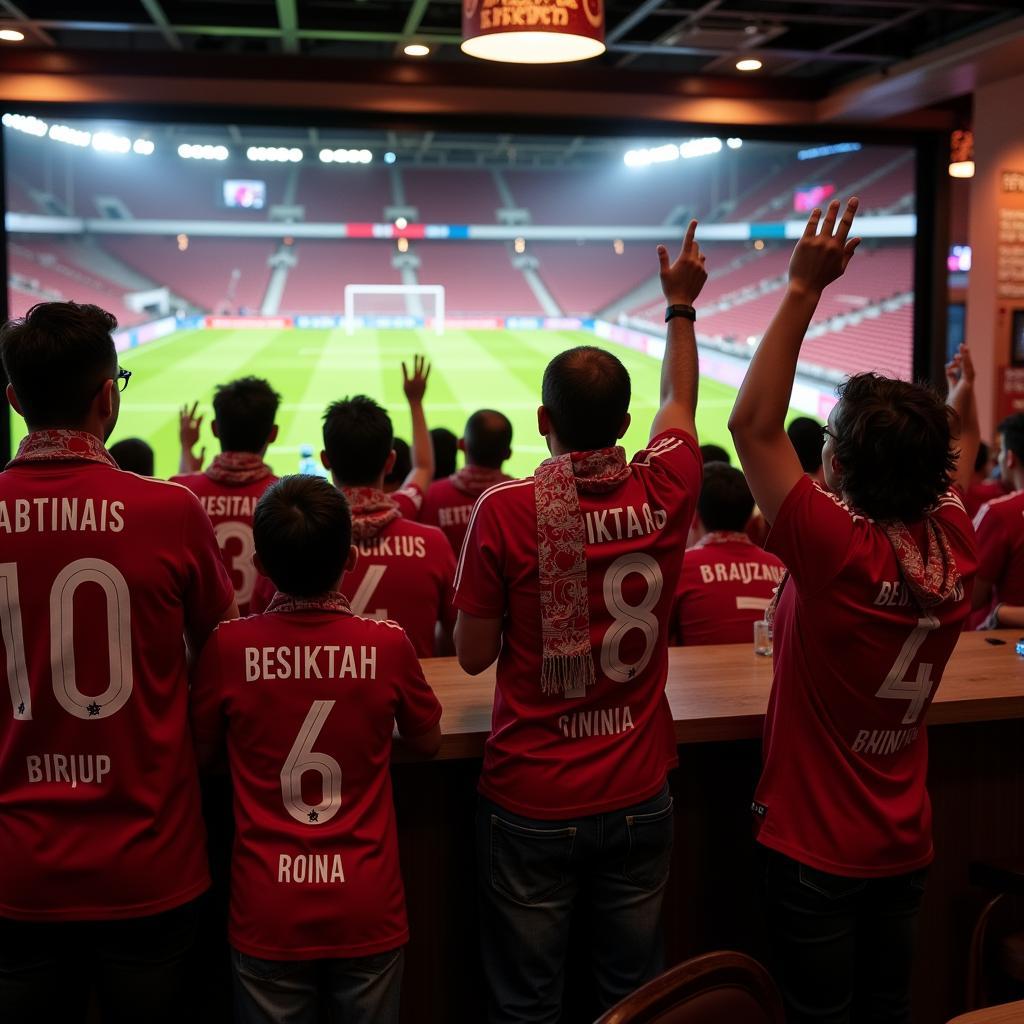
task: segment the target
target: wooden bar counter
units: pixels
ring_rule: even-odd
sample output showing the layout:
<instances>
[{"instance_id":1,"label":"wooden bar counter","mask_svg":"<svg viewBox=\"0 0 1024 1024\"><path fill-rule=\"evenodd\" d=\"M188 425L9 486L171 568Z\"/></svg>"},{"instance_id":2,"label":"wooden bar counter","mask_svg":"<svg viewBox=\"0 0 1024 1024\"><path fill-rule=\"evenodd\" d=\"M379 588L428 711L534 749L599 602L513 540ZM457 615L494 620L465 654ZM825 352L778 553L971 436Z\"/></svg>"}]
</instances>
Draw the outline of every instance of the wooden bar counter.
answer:
<instances>
[{"instance_id":1,"label":"wooden bar counter","mask_svg":"<svg viewBox=\"0 0 1024 1024\"><path fill-rule=\"evenodd\" d=\"M676 839L665 909L666 965L712 949L735 948L769 961L760 903L758 856L752 839L749 807L759 773L761 730L771 682L771 659L755 656L751 645L674 649L670 651L668 691L681 762L670 778L676 809ZM959 642L929 712L930 773L936 855L922 913L914 1009L914 1024L942 1023L962 1011L969 930L985 894L968 885L968 863L975 859L1024 855L1024 659L1015 654L1016 631L965 634ZM424 662L425 673L444 707L442 749L436 761L395 763L393 777L412 935L407 959L403 1022L482 1022L484 1001L478 956L474 832L475 792L484 741L489 731L494 682L493 670L468 678L452 658ZM593 1020L588 987L578 963L571 963L567 983L568 1022ZM589 926L584 915L575 923L571 945L577 962L584 959ZM856 658L856 639L851 637L850 658Z\"/></svg>"}]
</instances>

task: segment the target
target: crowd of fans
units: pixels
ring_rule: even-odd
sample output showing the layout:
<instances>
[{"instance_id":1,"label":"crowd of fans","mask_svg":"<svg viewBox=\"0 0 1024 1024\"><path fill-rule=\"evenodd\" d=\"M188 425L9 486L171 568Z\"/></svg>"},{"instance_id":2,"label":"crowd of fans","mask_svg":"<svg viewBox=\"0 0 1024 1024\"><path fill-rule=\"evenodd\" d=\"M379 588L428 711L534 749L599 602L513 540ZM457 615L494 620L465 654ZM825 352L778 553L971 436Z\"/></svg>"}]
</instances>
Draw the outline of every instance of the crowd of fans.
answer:
<instances>
[{"instance_id":1,"label":"crowd of fans","mask_svg":"<svg viewBox=\"0 0 1024 1024\"><path fill-rule=\"evenodd\" d=\"M492 1023L559 1020L572 910L586 900L591 922L590 965L600 1005L610 1006L661 970L660 914L671 861L674 811L666 774L677 758L665 688L669 644L751 644L757 620L774 628L774 679L765 727L763 772L752 803L777 978L791 1021L907 1022L915 924L932 854L923 719L967 617L1024 626L1024 414L999 425L997 481L978 431L969 351L950 363L946 401L928 387L864 373L847 380L826 426L804 417L785 424L800 345L822 293L854 258L856 201L813 213L791 259L788 289L752 360L729 423L742 471L720 445L697 446L698 369L693 310L708 274L692 222L676 260L658 247L668 326L659 404L647 446L629 461L617 443L630 425L630 376L614 354L586 346L558 354L546 368L537 423L552 455L524 480L503 473L514 440L508 418L488 408L470 415L461 438L427 426L430 367L419 357L401 367L412 431L403 456L388 413L369 396L344 397L324 410L322 475L276 476L265 460L281 399L268 381L248 376L215 389L212 428L221 450L206 467L197 405L181 409L182 475L155 481L151 448L136 438L106 448L129 374L118 366L109 313L72 303L42 303L0 333L9 399L31 431L0 478L0 618L13 713L0 723L0 1018L33 1021L43 1001L64 1020L80 1020L92 985L106 1020L180 1021L188 1010L188 970L209 878L197 772L230 769L235 827L228 922L237 1020L315 1020L318 1006L347 1021L397 1021L407 927L388 766L394 742L428 758L440 749L442 710L419 660L454 653L470 675L497 664L492 728L484 754L476 825L482 957Z\"/></svg>"}]
</instances>

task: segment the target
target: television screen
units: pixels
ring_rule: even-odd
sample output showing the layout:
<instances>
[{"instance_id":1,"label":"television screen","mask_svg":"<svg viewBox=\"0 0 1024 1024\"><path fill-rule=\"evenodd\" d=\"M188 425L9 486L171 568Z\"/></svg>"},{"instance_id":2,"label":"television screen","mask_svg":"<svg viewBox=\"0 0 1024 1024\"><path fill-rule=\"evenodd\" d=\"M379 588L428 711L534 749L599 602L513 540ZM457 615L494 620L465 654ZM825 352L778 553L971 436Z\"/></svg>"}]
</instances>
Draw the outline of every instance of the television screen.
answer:
<instances>
[{"instance_id":1,"label":"television screen","mask_svg":"<svg viewBox=\"0 0 1024 1024\"><path fill-rule=\"evenodd\" d=\"M793 210L795 192L807 193L806 206L855 194L862 200L855 230L864 240L844 276L825 292L803 344L791 408L822 419L835 401L835 383L851 372L874 370L910 379L912 370L915 150L901 143L847 145L810 163L798 158L808 140L765 141L726 137L572 135L450 131L437 127L353 131L311 122L300 125L51 119L36 111L35 119L4 119L9 311L13 316L48 298L96 303L116 314L121 364L133 372L113 441L137 435L155 447L157 474L169 476L178 465L178 412L199 400L207 452L219 449L208 428L214 386L248 374L265 377L282 396L278 433L267 458L279 475L299 471L306 448L320 451L322 410L334 399L365 391L387 406L397 435L409 440L410 422L401 387L401 360L425 352L434 364L426 401L430 425L462 433L467 416L482 406L505 411L516 431L509 473L526 476L548 452L535 426L539 383L549 358L571 345L596 344L615 350L631 372L634 398L627 448L642 447L658 400L665 304L658 279L657 243L677 249L693 216L710 275L697 307L702 377L698 425L702 439L732 448L726 420L746 366L783 293L790 253L807 215ZM15 415L10 424L15 444L24 435L23 421Z\"/></svg>"},{"instance_id":2,"label":"television screen","mask_svg":"<svg viewBox=\"0 0 1024 1024\"><path fill-rule=\"evenodd\" d=\"M228 179L223 182L222 191L224 205L229 208L258 209L264 208L266 197L266 182L261 180L237 179Z\"/></svg>"},{"instance_id":3,"label":"television screen","mask_svg":"<svg viewBox=\"0 0 1024 1024\"><path fill-rule=\"evenodd\" d=\"M798 189L794 192L793 210L798 213L810 213L815 207L824 207L829 200L836 195L836 186L832 184L822 184Z\"/></svg>"},{"instance_id":4,"label":"television screen","mask_svg":"<svg viewBox=\"0 0 1024 1024\"><path fill-rule=\"evenodd\" d=\"M971 270L971 260L972 254L970 245L951 245L947 261L947 267L950 273L965 272Z\"/></svg>"}]
</instances>

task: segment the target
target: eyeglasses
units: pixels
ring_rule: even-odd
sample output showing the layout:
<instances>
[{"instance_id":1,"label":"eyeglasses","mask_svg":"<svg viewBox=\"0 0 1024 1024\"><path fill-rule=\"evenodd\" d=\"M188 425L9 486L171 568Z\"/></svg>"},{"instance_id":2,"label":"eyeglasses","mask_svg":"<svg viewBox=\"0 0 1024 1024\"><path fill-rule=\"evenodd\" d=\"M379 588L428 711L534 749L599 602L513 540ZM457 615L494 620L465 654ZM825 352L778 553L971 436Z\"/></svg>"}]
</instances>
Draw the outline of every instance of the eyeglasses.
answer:
<instances>
[{"instance_id":1,"label":"eyeglasses","mask_svg":"<svg viewBox=\"0 0 1024 1024\"><path fill-rule=\"evenodd\" d=\"M120 367L114 380L116 381L119 392L124 392L132 375L132 371L121 368Z\"/></svg>"},{"instance_id":2,"label":"eyeglasses","mask_svg":"<svg viewBox=\"0 0 1024 1024\"><path fill-rule=\"evenodd\" d=\"M828 438L836 439L836 435L830 431L827 425L822 427L822 441L823 445L827 443Z\"/></svg>"}]
</instances>

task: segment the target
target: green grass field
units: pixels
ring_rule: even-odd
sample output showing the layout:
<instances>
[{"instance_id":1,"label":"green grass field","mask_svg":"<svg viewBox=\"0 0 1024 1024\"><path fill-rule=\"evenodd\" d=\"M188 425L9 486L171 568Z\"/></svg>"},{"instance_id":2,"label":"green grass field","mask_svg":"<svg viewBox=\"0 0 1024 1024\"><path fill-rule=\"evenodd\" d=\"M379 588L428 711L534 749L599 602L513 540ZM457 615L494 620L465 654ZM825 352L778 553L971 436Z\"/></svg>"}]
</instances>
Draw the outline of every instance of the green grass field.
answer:
<instances>
[{"instance_id":1,"label":"green grass field","mask_svg":"<svg viewBox=\"0 0 1024 1024\"><path fill-rule=\"evenodd\" d=\"M300 445L311 444L318 455L321 447L321 415L328 402L360 392L374 397L390 411L397 436L410 439L410 422L402 389L401 360L423 352L433 364L425 404L430 427L445 426L460 435L467 416L478 407L494 407L504 412L514 425L512 474L527 475L548 453L537 430L536 416L543 370L550 357L568 347L596 342L593 335L583 332L483 330L448 331L442 338L423 330L360 331L350 338L341 330L280 330L247 329L183 331L122 354L122 365L134 373L122 400L120 419L110 442L137 435L156 449L156 473L165 478L178 470L178 410L182 404L198 400L205 417L202 431L208 459L219 449L209 429L214 385L249 373L267 378L282 395L278 440L269 450L268 461L279 475L297 471ZM645 443L658 400L660 364L648 356L609 344L629 369L633 383L632 424L624 443L630 455ZM736 391L715 381L702 380L697 427L702 441L719 443L732 450L726 423ZM25 432L19 417L12 423L15 444Z\"/></svg>"}]
</instances>

